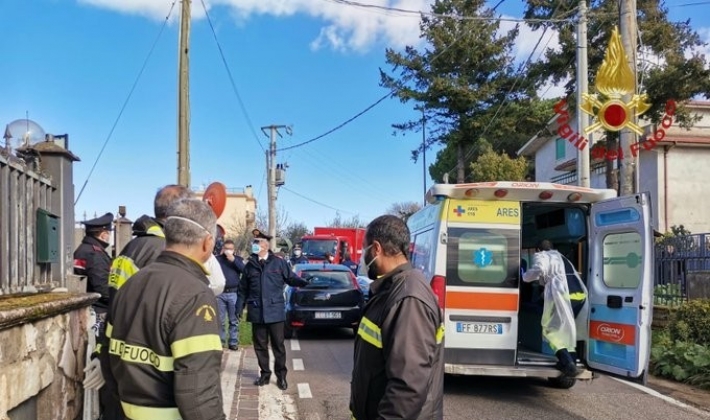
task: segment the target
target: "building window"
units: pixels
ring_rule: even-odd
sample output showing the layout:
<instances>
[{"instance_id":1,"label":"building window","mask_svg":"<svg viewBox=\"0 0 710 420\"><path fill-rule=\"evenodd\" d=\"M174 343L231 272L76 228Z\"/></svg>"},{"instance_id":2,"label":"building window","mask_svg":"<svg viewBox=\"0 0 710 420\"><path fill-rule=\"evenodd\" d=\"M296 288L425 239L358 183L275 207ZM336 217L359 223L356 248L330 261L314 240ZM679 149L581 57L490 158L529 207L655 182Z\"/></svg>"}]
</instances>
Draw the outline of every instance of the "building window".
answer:
<instances>
[{"instance_id":1,"label":"building window","mask_svg":"<svg viewBox=\"0 0 710 420\"><path fill-rule=\"evenodd\" d=\"M556 160L560 160L565 158L565 153L566 143L564 139L560 138L558 138L555 143L556 149Z\"/></svg>"}]
</instances>

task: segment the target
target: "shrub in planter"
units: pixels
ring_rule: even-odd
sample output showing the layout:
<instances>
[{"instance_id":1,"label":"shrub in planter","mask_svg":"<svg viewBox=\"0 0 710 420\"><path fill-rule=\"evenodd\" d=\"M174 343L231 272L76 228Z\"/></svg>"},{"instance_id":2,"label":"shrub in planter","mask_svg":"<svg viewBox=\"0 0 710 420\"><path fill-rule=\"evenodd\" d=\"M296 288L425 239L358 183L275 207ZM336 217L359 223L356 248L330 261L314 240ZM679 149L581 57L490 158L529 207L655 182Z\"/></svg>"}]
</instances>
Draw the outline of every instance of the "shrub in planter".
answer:
<instances>
[{"instance_id":1,"label":"shrub in planter","mask_svg":"<svg viewBox=\"0 0 710 420\"><path fill-rule=\"evenodd\" d=\"M693 343L705 346L710 346L710 300L706 299L700 300L692 300L674 309L668 327L671 340Z\"/></svg>"}]
</instances>

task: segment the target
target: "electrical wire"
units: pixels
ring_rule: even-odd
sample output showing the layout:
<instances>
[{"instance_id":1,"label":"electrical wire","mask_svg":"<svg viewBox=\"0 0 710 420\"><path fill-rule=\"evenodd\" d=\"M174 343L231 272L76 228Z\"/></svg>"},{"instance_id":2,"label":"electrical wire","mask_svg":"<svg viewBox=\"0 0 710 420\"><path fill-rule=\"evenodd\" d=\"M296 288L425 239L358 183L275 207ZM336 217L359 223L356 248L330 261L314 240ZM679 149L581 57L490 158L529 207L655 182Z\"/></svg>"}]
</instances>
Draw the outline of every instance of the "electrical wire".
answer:
<instances>
[{"instance_id":1,"label":"electrical wire","mask_svg":"<svg viewBox=\"0 0 710 420\"><path fill-rule=\"evenodd\" d=\"M138 73L121 108L97 156L91 168L87 177L80 190L74 203L75 207L81 197L104 151L116 128L120 119L124 112L128 104L147 65L149 60L152 55L173 11L177 0L174 0L171 5L167 15Z\"/></svg>"},{"instance_id":2,"label":"electrical wire","mask_svg":"<svg viewBox=\"0 0 710 420\"><path fill-rule=\"evenodd\" d=\"M266 150L262 144L251 120L240 94L238 90L219 40L206 6L204 0L200 0L205 13L206 18L218 48L221 59L226 70L234 93L237 99L244 117L246 120L249 128L262 151Z\"/></svg>"},{"instance_id":3,"label":"electrical wire","mask_svg":"<svg viewBox=\"0 0 710 420\"><path fill-rule=\"evenodd\" d=\"M570 19L535 19L513 18L474 16L461 16L446 14L442 14L410 9L405 9L394 7L362 3L349 0L324 0L329 2L349 6L367 9L374 9L405 14L438 18L448 18L463 21L491 21L508 22L531 23L560 22L565 22Z\"/></svg>"},{"instance_id":4,"label":"electrical wire","mask_svg":"<svg viewBox=\"0 0 710 420\"><path fill-rule=\"evenodd\" d=\"M352 212L336 208L320 202L303 195L288 188L283 186L279 187L301 198L313 203L332 210L339 212L348 214L357 215L357 214Z\"/></svg>"},{"instance_id":5,"label":"electrical wire","mask_svg":"<svg viewBox=\"0 0 710 420\"><path fill-rule=\"evenodd\" d=\"M311 143L329 135L355 120L369 111L386 99L394 95L397 89L391 89L389 92L370 105L362 111L335 127L322 134L303 142L276 150L276 152L281 152L294 149ZM428 61L432 62L443 54L455 44L458 39L457 38ZM495 11L505 0L500 0L491 11ZM325 0L328 1L336 1L334 0Z\"/></svg>"}]
</instances>

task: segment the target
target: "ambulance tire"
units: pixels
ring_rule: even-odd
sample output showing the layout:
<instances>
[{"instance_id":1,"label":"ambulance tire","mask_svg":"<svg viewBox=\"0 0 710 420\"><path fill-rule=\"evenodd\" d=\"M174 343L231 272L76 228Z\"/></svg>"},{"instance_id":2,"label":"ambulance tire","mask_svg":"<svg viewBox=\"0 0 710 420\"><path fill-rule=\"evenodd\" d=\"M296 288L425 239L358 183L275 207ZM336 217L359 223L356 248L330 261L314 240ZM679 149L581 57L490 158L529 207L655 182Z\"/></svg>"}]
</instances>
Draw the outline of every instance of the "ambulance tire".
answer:
<instances>
[{"instance_id":1,"label":"ambulance tire","mask_svg":"<svg viewBox=\"0 0 710 420\"><path fill-rule=\"evenodd\" d=\"M577 379L573 377L561 376L560 377L548 378L549 383L555 388L562 389L569 389L573 387L576 383Z\"/></svg>"}]
</instances>

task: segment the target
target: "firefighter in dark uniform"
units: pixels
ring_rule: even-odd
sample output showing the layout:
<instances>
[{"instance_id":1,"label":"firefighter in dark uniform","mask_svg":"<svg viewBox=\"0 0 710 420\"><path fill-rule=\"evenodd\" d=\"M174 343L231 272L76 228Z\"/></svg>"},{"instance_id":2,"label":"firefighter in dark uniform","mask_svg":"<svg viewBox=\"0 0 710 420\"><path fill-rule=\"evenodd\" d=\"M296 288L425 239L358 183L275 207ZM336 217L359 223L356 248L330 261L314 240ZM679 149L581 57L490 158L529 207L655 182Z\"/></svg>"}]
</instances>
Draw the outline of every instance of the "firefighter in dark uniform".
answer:
<instances>
[{"instance_id":1,"label":"firefighter in dark uniform","mask_svg":"<svg viewBox=\"0 0 710 420\"><path fill-rule=\"evenodd\" d=\"M405 223L396 216L386 215L377 218L368 225L359 271L374 280L370 287L370 298L364 310L354 347L354 365L351 384L350 410L352 419L361 420L391 419L424 420L443 420L443 397L444 375L443 339L444 333L443 315L436 298L422 271L412 267L409 260L410 233Z\"/></svg>"},{"instance_id":2,"label":"firefighter in dark uniform","mask_svg":"<svg viewBox=\"0 0 710 420\"><path fill-rule=\"evenodd\" d=\"M100 294L101 298L94 304L94 309L98 315L104 316L108 309L109 290L108 280L112 259L106 251L109 244L114 216L109 212L100 217L94 219L83 221L86 233L81 243L74 252L74 275L85 276L87 280L87 292Z\"/></svg>"},{"instance_id":3,"label":"firefighter in dark uniform","mask_svg":"<svg viewBox=\"0 0 710 420\"><path fill-rule=\"evenodd\" d=\"M285 260L276 256L269 248L270 237L255 228L252 233L254 237L250 256L246 263L239 286L237 309L237 313L241 314L246 303L248 311L246 320L252 324L252 331L254 347L260 369L260 377L253 383L259 387L269 383L271 375L268 347L270 341L275 360L274 368L277 379L277 385L282 391L288 388L286 377L287 372L284 339L285 308L284 291L285 284L297 287L305 287L308 283L293 272Z\"/></svg>"},{"instance_id":4,"label":"firefighter in dark uniform","mask_svg":"<svg viewBox=\"0 0 710 420\"><path fill-rule=\"evenodd\" d=\"M171 206L164 227L166 247L154 262L137 272L117 292L112 302L107 319L106 335L109 339L110 376L105 380L117 389L122 409L129 420L224 420L220 375L222 355L216 299L211 289L204 264L212 254L215 245L216 229L216 216L207 203L196 199L179 200Z\"/></svg>"}]
</instances>

